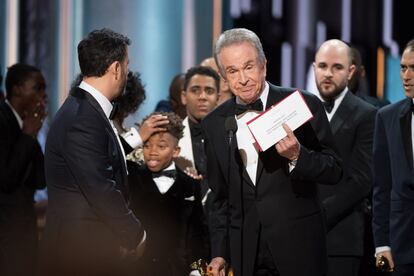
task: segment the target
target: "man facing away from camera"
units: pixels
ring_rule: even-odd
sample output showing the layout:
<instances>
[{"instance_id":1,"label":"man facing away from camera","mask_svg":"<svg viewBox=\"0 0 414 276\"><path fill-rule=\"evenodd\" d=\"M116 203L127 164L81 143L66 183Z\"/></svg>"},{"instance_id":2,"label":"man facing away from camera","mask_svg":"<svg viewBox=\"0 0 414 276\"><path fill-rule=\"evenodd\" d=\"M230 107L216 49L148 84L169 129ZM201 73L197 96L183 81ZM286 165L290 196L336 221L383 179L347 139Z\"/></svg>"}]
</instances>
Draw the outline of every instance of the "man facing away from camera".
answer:
<instances>
[{"instance_id":1,"label":"man facing away from camera","mask_svg":"<svg viewBox=\"0 0 414 276\"><path fill-rule=\"evenodd\" d=\"M42 252L42 265L43 273L49 275L122 275L122 263L141 254L143 249L146 234L140 222L135 216L128 206L128 192L125 154L110 115L112 110L111 101L124 92L128 70L128 46L130 42L127 37L107 29L103 29L92 32L78 44L78 55L83 81L72 91L56 115L50 129L46 144L45 160L46 178L49 195L49 203Z\"/></svg>"}]
</instances>

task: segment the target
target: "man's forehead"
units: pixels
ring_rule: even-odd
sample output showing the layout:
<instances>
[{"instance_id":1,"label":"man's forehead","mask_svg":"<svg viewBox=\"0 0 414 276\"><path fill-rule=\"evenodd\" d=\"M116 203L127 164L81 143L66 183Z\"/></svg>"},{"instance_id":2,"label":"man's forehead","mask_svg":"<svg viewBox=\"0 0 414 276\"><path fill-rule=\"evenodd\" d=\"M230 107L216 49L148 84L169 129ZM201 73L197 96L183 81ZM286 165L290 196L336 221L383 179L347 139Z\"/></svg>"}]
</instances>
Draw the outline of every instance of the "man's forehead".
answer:
<instances>
[{"instance_id":1,"label":"man's forehead","mask_svg":"<svg viewBox=\"0 0 414 276\"><path fill-rule=\"evenodd\" d=\"M414 51L409 50L405 50L403 53L401 60L401 63L414 63Z\"/></svg>"}]
</instances>

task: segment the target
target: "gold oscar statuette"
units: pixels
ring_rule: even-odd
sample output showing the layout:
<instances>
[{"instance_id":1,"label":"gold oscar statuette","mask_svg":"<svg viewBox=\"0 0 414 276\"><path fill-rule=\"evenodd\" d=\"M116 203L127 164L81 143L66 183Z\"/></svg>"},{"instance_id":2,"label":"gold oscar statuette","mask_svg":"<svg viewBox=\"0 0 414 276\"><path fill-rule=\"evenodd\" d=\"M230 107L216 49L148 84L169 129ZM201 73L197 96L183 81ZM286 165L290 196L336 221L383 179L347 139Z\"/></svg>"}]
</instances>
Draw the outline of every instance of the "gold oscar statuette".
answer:
<instances>
[{"instance_id":1,"label":"gold oscar statuette","mask_svg":"<svg viewBox=\"0 0 414 276\"><path fill-rule=\"evenodd\" d=\"M208 267L208 263L204 260L203 259L199 259L198 261L193 262L190 266L191 269L193 270L197 270L200 274L202 276L209 276L209 274L207 271ZM233 276L233 273L230 267L226 275L229 276Z\"/></svg>"},{"instance_id":2,"label":"gold oscar statuette","mask_svg":"<svg viewBox=\"0 0 414 276\"><path fill-rule=\"evenodd\" d=\"M393 272L393 268L391 268L389 263L388 259L381 255L379 257L378 264L377 266L379 271L384 272Z\"/></svg>"}]
</instances>

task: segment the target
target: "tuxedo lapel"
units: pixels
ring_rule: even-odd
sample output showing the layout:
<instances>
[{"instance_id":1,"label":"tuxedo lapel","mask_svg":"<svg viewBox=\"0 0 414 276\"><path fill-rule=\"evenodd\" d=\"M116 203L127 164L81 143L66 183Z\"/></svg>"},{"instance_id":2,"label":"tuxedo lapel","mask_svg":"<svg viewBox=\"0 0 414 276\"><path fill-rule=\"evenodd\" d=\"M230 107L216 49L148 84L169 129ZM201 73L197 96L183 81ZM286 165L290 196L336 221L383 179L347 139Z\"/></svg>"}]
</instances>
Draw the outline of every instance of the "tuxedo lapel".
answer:
<instances>
[{"instance_id":1,"label":"tuxedo lapel","mask_svg":"<svg viewBox=\"0 0 414 276\"><path fill-rule=\"evenodd\" d=\"M241 177L252 187L254 188L254 185L247 172L243 163L242 158L240 154L238 146L237 136L235 133L232 138L232 142L230 150L231 153L230 160L228 160L228 166L234 169L230 173L238 173L238 178ZM236 106L235 99L231 99L231 104L226 112L222 114L224 120L229 117L235 116L235 112ZM228 135L224 128L224 135L226 143L225 142L226 147L222 150L226 155L226 160L228 157ZM242 168L241 171L233 168ZM234 166L233 164L237 164L239 166Z\"/></svg>"},{"instance_id":2,"label":"tuxedo lapel","mask_svg":"<svg viewBox=\"0 0 414 276\"><path fill-rule=\"evenodd\" d=\"M91 95L86 91L80 88L75 88L77 89L72 90L71 95L77 98L83 99L87 101L99 114L99 115L105 122L105 123L110 131L108 132L115 144L118 154L118 156L121 156L121 160L123 160L122 154L123 156L123 154L118 141L118 137L116 137L114 130L104 112L99 104L92 95ZM126 183L127 174L127 170L125 162L122 161L122 169L123 167L122 174L123 182Z\"/></svg>"},{"instance_id":3,"label":"tuxedo lapel","mask_svg":"<svg viewBox=\"0 0 414 276\"><path fill-rule=\"evenodd\" d=\"M16 118L11 109L5 101L2 101L0 105L1 110L2 110L8 125L10 126L10 130L13 135L14 136L18 135L18 134L21 130L18 123ZM1 131L5 131L7 130L3 130Z\"/></svg>"},{"instance_id":4,"label":"tuxedo lapel","mask_svg":"<svg viewBox=\"0 0 414 276\"><path fill-rule=\"evenodd\" d=\"M347 93L344 98L340 104L340 105L336 111L330 122L332 133L335 135L345 122L347 121L348 117L352 115L352 110L354 106L352 97L355 97L350 93L352 92L347 92Z\"/></svg>"},{"instance_id":5,"label":"tuxedo lapel","mask_svg":"<svg viewBox=\"0 0 414 276\"><path fill-rule=\"evenodd\" d=\"M288 95L287 93L283 93L276 87L270 84L269 85L269 92L268 97L266 102L266 106L265 111L273 105L279 102L283 99ZM259 152L258 158L258 162L256 178L256 185L258 184L263 172L264 167L263 165L263 161L265 154L264 152Z\"/></svg>"},{"instance_id":6,"label":"tuxedo lapel","mask_svg":"<svg viewBox=\"0 0 414 276\"><path fill-rule=\"evenodd\" d=\"M413 169L413 159L412 144L411 127L412 113L410 109L411 109L411 99L407 99L403 104L401 107L400 120L400 126L402 141L404 148L404 150L408 164L410 169Z\"/></svg>"}]
</instances>

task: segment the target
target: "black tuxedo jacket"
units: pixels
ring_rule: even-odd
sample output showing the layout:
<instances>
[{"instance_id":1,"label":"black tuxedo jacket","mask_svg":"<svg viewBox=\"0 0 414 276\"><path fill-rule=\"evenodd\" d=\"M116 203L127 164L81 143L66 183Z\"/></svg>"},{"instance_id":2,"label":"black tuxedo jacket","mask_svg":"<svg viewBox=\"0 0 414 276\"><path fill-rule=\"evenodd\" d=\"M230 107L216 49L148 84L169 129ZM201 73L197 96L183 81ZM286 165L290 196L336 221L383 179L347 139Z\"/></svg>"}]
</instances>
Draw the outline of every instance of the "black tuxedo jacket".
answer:
<instances>
[{"instance_id":1,"label":"black tuxedo jacket","mask_svg":"<svg viewBox=\"0 0 414 276\"><path fill-rule=\"evenodd\" d=\"M259 229L261 227L263 237L267 242L275 263L281 275L323 275L326 268L326 245L324 221L317 195L317 183L334 184L338 182L342 174L339 160L333 150L333 140L329 125L321 103L315 96L301 92L315 117L296 130L295 134L301 145L301 152L293 171L289 173L288 160L280 156L274 147L260 153L258 163L256 185L252 183L241 161L235 136L231 148L231 157L229 161L227 134L224 127L225 118L235 115L235 98L218 107L203 120L202 124L206 139L206 148L208 160L208 179L212 193L210 228L212 257L222 256L229 261L227 244L229 244L230 260L237 276L241 275L240 270L243 263L243 275L252 275L255 261ZM270 85L267 108L291 94L294 90ZM230 168L230 177L226 175ZM229 238L226 234L229 229Z\"/></svg>"},{"instance_id":2,"label":"black tuxedo jacket","mask_svg":"<svg viewBox=\"0 0 414 276\"><path fill-rule=\"evenodd\" d=\"M122 158L122 152L113 130L106 116L96 100L88 92L76 87L71 93L55 116L47 137L45 157L46 178L49 196L49 201L44 239L44 252L46 265L55 265L59 273L69 268L94 273L94 269L107 269L120 258L119 250L120 246L130 249L134 249L143 237L143 228L128 206L128 193L126 165Z\"/></svg>"},{"instance_id":3,"label":"black tuxedo jacket","mask_svg":"<svg viewBox=\"0 0 414 276\"><path fill-rule=\"evenodd\" d=\"M319 185L320 195L327 219L328 232L327 241L328 255L357 256L363 256L364 222L364 207L363 200L370 195L372 183L372 145L376 108L349 92L347 92L330 122L331 127L337 149L338 149L343 162L344 175L340 182L334 186Z\"/></svg>"},{"instance_id":4,"label":"black tuxedo jacket","mask_svg":"<svg viewBox=\"0 0 414 276\"><path fill-rule=\"evenodd\" d=\"M35 217L33 196L36 189L45 188L44 165L43 154L39 144L36 139L27 135L22 132L14 115L11 109L4 101L0 101L0 275L30 275L33 273L37 247L37 240L36 217Z\"/></svg>"},{"instance_id":5,"label":"black tuxedo jacket","mask_svg":"<svg viewBox=\"0 0 414 276\"><path fill-rule=\"evenodd\" d=\"M137 268L134 274L141 275L188 275L190 271L189 265L200 258L205 258L206 253L203 247L203 242L206 232L203 227L203 212L201 203L200 186L199 181L189 177L184 172L177 168L177 174L175 182L165 194L161 194L153 179L152 174L145 166L139 167L135 164L129 166L129 179L131 195L131 208L142 223L147 233L147 238L146 249L143 256L138 262Z\"/></svg>"},{"instance_id":6,"label":"black tuxedo jacket","mask_svg":"<svg viewBox=\"0 0 414 276\"><path fill-rule=\"evenodd\" d=\"M411 109L412 99L406 99L387 106L379 110L377 115L374 136L374 177L373 200L373 226L374 242L376 247L383 246L391 246L394 262L396 265L414 263L414 241L413 237L414 229L414 179L413 158L411 128L412 114Z\"/></svg>"}]
</instances>

